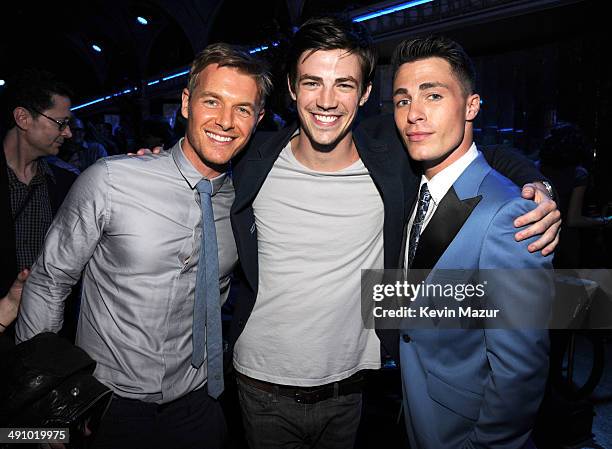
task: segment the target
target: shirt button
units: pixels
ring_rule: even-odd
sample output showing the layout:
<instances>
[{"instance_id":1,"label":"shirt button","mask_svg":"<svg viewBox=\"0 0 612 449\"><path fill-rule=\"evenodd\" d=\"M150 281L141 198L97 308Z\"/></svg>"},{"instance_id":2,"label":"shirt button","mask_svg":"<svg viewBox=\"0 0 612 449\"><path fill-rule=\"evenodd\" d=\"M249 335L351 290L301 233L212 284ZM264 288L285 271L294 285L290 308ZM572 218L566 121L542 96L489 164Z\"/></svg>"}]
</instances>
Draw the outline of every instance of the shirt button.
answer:
<instances>
[{"instance_id":1,"label":"shirt button","mask_svg":"<svg viewBox=\"0 0 612 449\"><path fill-rule=\"evenodd\" d=\"M404 334L402 337L403 341L407 343L409 343L411 341L411 337L407 334Z\"/></svg>"}]
</instances>

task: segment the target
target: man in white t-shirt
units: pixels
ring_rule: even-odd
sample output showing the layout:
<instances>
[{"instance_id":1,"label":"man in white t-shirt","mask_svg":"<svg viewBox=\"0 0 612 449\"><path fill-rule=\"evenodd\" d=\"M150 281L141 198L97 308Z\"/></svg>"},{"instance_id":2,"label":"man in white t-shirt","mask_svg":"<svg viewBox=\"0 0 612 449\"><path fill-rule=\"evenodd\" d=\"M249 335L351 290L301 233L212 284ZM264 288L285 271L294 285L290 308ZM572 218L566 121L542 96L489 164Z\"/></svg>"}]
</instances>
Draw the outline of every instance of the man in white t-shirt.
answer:
<instances>
[{"instance_id":1,"label":"man in white t-shirt","mask_svg":"<svg viewBox=\"0 0 612 449\"><path fill-rule=\"evenodd\" d=\"M382 355L393 354L398 340L397 332L384 333L364 328L361 317L360 294L360 269L398 267L404 226L418 185L407 156L393 131L381 141L352 128L359 108L369 99L375 67L375 53L362 29L355 24L328 17L308 20L295 35L289 64L288 85L299 116L299 122L271 136L258 136L234 167L236 194L231 216L244 277L229 334L230 347L234 345L234 361L247 440L251 449L296 447L353 448L361 414L363 371L380 368ZM506 173L516 181L541 179L528 165L519 163ZM544 201L536 220L555 208L552 202ZM496 154L491 164L507 166L508 155ZM544 238L541 248L553 240Z\"/></svg>"}]
</instances>

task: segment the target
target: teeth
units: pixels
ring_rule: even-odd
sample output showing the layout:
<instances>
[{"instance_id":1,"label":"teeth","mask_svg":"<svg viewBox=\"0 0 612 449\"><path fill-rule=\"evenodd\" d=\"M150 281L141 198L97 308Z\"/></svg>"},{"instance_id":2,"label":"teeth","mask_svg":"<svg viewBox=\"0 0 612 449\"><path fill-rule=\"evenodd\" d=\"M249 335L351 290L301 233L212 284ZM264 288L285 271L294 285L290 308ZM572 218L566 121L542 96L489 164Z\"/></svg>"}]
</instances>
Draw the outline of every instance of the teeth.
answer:
<instances>
[{"instance_id":1,"label":"teeth","mask_svg":"<svg viewBox=\"0 0 612 449\"><path fill-rule=\"evenodd\" d=\"M233 140L233 138L225 136L221 136L210 132L206 132L206 135L212 139L221 142L228 142L232 140Z\"/></svg>"},{"instance_id":2,"label":"teeth","mask_svg":"<svg viewBox=\"0 0 612 449\"><path fill-rule=\"evenodd\" d=\"M315 118L319 121L329 123L336 121L339 118L336 116L332 116L316 115L315 113Z\"/></svg>"}]
</instances>

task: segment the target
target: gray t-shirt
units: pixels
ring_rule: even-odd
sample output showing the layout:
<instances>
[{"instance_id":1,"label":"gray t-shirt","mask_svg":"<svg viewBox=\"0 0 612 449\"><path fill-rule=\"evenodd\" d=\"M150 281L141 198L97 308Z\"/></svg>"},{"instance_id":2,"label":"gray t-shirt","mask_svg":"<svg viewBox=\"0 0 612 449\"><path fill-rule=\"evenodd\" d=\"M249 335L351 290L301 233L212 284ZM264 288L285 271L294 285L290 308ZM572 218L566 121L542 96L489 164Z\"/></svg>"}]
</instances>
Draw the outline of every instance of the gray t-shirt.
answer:
<instances>
[{"instance_id":1,"label":"gray t-shirt","mask_svg":"<svg viewBox=\"0 0 612 449\"><path fill-rule=\"evenodd\" d=\"M382 199L362 161L358 160L347 168L334 172L318 172L306 167L296 160L289 143L280 154L253 204L258 237L259 287L257 299L250 318L235 347L234 362L237 371L253 378L280 384L302 386L316 386L344 379L363 369L378 369L380 365L380 343L373 329L364 329L361 317L360 294L360 269L365 268L383 268L383 231L384 211Z\"/></svg>"}]
</instances>

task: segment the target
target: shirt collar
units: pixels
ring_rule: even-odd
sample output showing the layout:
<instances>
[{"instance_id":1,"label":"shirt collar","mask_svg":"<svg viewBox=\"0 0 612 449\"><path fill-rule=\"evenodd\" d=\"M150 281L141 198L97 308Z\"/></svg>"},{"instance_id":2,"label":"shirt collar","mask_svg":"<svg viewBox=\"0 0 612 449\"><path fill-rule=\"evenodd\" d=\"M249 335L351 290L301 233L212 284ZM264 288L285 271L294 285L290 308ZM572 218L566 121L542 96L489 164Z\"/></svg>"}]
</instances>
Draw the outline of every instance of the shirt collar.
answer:
<instances>
[{"instance_id":1,"label":"shirt collar","mask_svg":"<svg viewBox=\"0 0 612 449\"><path fill-rule=\"evenodd\" d=\"M187 158L182 150L182 146L184 138L181 138L175 146L171 148L170 152L174 161L179 171L189 185L191 189L195 189L198 182L203 179L203 177ZM210 179L212 186L212 196L214 196L221 188L225 182L227 177L227 173L222 173L214 178Z\"/></svg>"},{"instance_id":2,"label":"shirt collar","mask_svg":"<svg viewBox=\"0 0 612 449\"><path fill-rule=\"evenodd\" d=\"M442 170L429 180L423 175L421 179L421 186L426 182L428 185L428 189L435 204L439 204L442 199L454 183L473 160L476 159L479 153L474 142L472 144L465 154L450 165Z\"/></svg>"}]
</instances>

